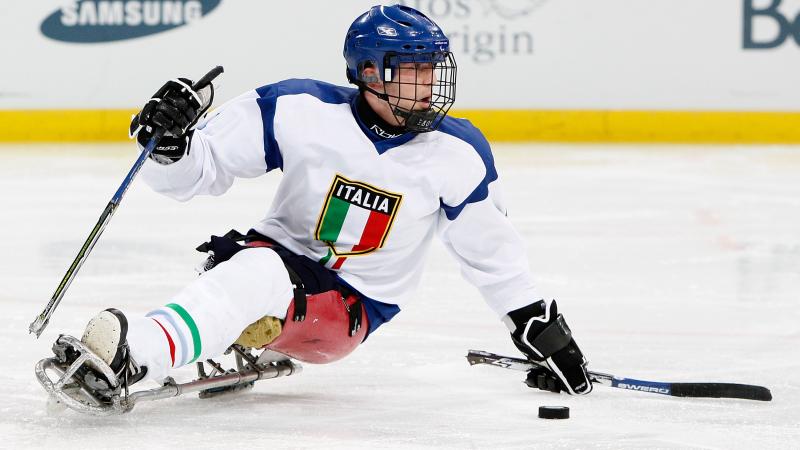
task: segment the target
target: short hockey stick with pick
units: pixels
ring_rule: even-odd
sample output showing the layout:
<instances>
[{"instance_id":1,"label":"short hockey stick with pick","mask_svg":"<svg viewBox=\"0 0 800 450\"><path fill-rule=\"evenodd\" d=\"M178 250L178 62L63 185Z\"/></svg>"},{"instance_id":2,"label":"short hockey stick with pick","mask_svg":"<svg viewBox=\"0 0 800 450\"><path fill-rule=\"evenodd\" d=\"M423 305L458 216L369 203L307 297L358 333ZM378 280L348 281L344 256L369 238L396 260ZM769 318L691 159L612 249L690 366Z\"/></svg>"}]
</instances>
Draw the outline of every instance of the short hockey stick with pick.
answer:
<instances>
[{"instance_id":1,"label":"short hockey stick with pick","mask_svg":"<svg viewBox=\"0 0 800 450\"><path fill-rule=\"evenodd\" d=\"M590 382L616 388L681 397L731 398L764 401L772 400L771 391L765 387L754 385L711 382L682 382L676 383L658 382L617 377L609 374L589 371ZM467 356L470 365L486 364L498 367L526 372L539 366L536 362L525 359L504 356L482 351L470 350Z\"/></svg>"},{"instance_id":2,"label":"short hockey stick with pick","mask_svg":"<svg viewBox=\"0 0 800 450\"><path fill-rule=\"evenodd\" d=\"M59 284L49 302L44 309L29 326L29 333L34 333L38 338L47 326L52 315L62 299L67 289L70 285L97 242L122 200L129 187L147 159L166 132L162 129L156 129L145 147L114 195L103 211L98 221L92 230ZM222 66L217 66L191 86L196 91L201 90L208 85L219 75L224 71Z\"/></svg>"}]
</instances>

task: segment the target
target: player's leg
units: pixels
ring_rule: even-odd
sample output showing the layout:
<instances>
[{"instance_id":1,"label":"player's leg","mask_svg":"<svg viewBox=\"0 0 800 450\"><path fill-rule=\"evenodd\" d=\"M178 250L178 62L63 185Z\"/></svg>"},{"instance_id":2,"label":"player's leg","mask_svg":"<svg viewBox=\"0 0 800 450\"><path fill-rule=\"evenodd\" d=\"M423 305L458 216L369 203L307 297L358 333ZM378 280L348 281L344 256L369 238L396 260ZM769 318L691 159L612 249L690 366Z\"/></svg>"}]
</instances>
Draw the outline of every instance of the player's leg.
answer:
<instances>
[{"instance_id":1,"label":"player's leg","mask_svg":"<svg viewBox=\"0 0 800 450\"><path fill-rule=\"evenodd\" d=\"M270 248L252 248L238 252L229 260L219 264L188 285L165 305L150 312L143 317L127 316L127 341L132 361L147 368L144 378L160 380L167 376L172 369L221 354L231 345L248 325L265 316L272 316L283 319L292 300L292 285L285 267L279 256ZM107 362L112 363L125 339L116 329L122 327L106 314L102 320L97 317L89 323L83 341L98 354L108 355Z\"/></svg>"}]
</instances>

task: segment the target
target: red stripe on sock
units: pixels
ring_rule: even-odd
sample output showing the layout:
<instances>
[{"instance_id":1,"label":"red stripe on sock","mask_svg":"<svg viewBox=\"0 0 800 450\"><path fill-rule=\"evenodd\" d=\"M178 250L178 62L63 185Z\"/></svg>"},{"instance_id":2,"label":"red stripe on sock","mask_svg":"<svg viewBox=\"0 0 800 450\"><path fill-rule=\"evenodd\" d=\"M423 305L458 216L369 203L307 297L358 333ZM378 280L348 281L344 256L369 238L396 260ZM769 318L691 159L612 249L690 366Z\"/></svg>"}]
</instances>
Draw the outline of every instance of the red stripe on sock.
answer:
<instances>
[{"instance_id":1,"label":"red stripe on sock","mask_svg":"<svg viewBox=\"0 0 800 450\"><path fill-rule=\"evenodd\" d=\"M151 317L151 319L155 321L163 331L167 339L169 347L172 367L176 366L175 365L175 345L173 340L171 336L162 324L156 319Z\"/></svg>"}]
</instances>

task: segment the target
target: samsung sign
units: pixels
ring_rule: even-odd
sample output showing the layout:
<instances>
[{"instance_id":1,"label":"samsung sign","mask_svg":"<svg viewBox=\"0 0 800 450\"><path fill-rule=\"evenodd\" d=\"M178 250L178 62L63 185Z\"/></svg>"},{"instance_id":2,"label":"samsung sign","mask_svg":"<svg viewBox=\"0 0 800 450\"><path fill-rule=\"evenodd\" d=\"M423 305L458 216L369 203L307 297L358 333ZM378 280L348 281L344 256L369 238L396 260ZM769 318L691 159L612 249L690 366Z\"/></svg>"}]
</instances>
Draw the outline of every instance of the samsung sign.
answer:
<instances>
[{"instance_id":1,"label":"samsung sign","mask_svg":"<svg viewBox=\"0 0 800 450\"><path fill-rule=\"evenodd\" d=\"M99 43L126 40L155 34L195 22L215 9L222 0L145 1L137 0L83 0L69 3L53 13L44 20L41 26L42 33L49 38L60 41L78 43Z\"/></svg>"}]
</instances>

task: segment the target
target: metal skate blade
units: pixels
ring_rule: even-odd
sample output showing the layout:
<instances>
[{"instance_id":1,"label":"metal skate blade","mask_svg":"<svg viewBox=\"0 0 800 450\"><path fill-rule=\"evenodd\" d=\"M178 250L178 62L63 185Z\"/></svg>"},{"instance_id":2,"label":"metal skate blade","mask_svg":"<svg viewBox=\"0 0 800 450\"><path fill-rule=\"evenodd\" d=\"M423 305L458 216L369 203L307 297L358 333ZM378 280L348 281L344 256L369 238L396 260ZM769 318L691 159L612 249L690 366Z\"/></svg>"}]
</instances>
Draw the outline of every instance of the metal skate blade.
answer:
<instances>
[{"instance_id":1,"label":"metal skate blade","mask_svg":"<svg viewBox=\"0 0 800 450\"><path fill-rule=\"evenodd\" d=\"M78 358L73 362L69 364L58 358L46 358L38 362L35 367L35 373L38 380L51 397L68 408L87 414L103 416L125 413L129 409L124 406L118 394L111 397L110 401L102 401L95 396L91 389L75 376L79 369L84 365L88 365L97 370L111 382L114 389L119 388L114 372L103 360L93 353L74 337L63 335L57 339L54 349L70 348L79 354Z\"/></svg>"},{"instance_id":2,"label":"metal skate blade","mask_svg":"<svg viewBox=\"0 0 800 450\"><path fill-rule=\"evenodd\" d=\"M274 362L286 362L290 361L290 357L281 353L276 352L268 349L264 349L257 359L257 363L264 364Z\"/></svg>"}]
</instances>

